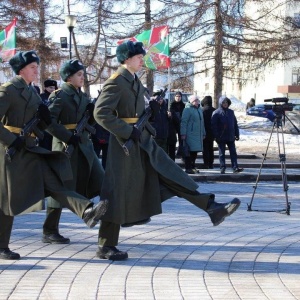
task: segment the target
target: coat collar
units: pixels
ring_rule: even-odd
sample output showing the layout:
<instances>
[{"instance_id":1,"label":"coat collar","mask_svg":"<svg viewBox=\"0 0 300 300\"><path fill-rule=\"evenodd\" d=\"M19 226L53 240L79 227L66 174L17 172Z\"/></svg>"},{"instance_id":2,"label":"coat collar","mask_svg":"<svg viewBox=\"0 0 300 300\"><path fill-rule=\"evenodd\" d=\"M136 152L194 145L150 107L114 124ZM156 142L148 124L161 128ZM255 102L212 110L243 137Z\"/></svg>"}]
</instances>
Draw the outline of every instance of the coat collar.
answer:
<instances>
[{"instance_id":1,"label":"coat collar","mask_svg":"<svg viewBox=\"0 0 300 300\"><path fill-rule=\"evenodd\" d=\"M123 66L121 66L119 67L117 72L124 77L127 81L132 82L133 82L136 76L135 74L134 76Z\"/></svg>"},{"instance_id":2,"label":"coat collar","mask_svg":"<svg viewBox=\"0 0 300 300\"><path fill-rule=\"evenodd\" d=\"M77 106L80 106L81 101L82 93L81 91L78 92L74 86L68 83L63 83L62 88L65 93L71 97L74 102L75 102Z\"/></svg>"},{"instance_id":3,"label":"coat collar","mask_svg":"<svg viewBox=\"0 0 300 300\"><path fill-rule=\"evenodd\" d=\"M35 92L33 89L35 88L31 86L28 86L24 79L20 76L18 75L11 80L11 81L14 86L18 89L22 90L21 92L21 96L22 96L24 100L28 102L29 101L31 97L33 92Z\"/></svg>"},{"instance_id":4,"label":"coat collar","mask_svg":"<svg viewBox=\"0 0 300 300\"><path fill-rule=\"evenodd\" d=\"M132 89L136 97L142 92L140 88L140 82L136 74L134 74L134 77L124 66L120 66L117 72L122 76L129 82L132 84Z\"/></svg>"}]
</instances>

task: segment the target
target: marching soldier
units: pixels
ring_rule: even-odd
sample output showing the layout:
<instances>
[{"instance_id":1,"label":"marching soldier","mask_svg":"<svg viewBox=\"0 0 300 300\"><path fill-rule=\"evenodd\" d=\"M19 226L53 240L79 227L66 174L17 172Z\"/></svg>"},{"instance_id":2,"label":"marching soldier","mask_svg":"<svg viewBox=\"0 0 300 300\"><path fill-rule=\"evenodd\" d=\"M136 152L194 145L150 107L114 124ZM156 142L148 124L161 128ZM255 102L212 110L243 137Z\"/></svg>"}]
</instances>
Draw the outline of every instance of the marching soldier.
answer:
<instances>
[{"instance_id":1,"label":"marching soldier","mask_svg":"<svg viewBox=\"0 0 300 300\"><path fill-rule=\"evenodd\" d=\"M99 248L96 254L100 259L121 260L128 258L128 253L117 249L120 226L127 227L146 223L150 221L150 217L162 213L161 202L175 196L186 199L199 208L207 212L213 224L218 225L228 216L232 214L240 206L240 200L236 198L227 203L217 203L213 194L202 194L197 191L198 186L165 152L162 148L158 146L152 137L153 129L148 123L142 132L134 126L145 111L144 88L136 74L142 68L145 51L141 42L128 41L118 46L116 52L118 60L121 64L116 73L107 80L96 103L94 115L97 122L106 129L111 132L106 166L101 196L109 200L110 205L101 223L99 233ZM127 139L131 139L135 142L128 157L121 146L125 143ZM156 112L159 104L150 100L149 105Z\"/></svg>"},{"instance_id":2,"label":"marching soldier","mask_svg":"<svg viewBox=\"0 0 300 300\"><path fill-rule=\"evenodd\" d=\"M84 130L81 136L74 135L77 123L79 123L87 109L91 116L89 122L91 125L95 124L93 113L94 104L91 103L87 95L81 91L84 81L84 67L80 61L76 59L65 61L60 70L60 75L64 82L59 90L52 93L49 98L51 104L49 108L51 113L52 121L51 125L47 129L50 134L53 135L52 150L63 151L65 150L66 145L72 145L74 150L70 157L73 174L73 179L65 182L67 187L90 199L100 195L104 171L100 162L94 151L93 145L87 130ZM70 242L69 238L64 237L59 234L59 222L62 210L62 205L53 199L47 200L47 215L43 227L43 236L42 241L46 243L65 244Z\"/></svg>"},{"instance_id":3,"label":"marching soldier","mask_svg":"<svg viewBox=\"0 0 300 300\"><path fill-rule=\"evenodd\" d=\"M50 112L47 107L42 103L41 99L30 83L38 79L39 58L35 51L20 51L9 62L16 75L13 79L0 87L0 170L1 175L0 190L0 259L19 259L21 255L10 250L9 245L13 222L15 216L25 211L32 211L37 208L36 204L46 196L51 196L56 200L76 214L86 222L89 227L94 227L106 211L108 202L105 200L96 205L83 196L65 187L62 182L72 176L69 160L63 152L51 152L36 145L36 139L34 134L30 132L25 136L19 136L22 129L37 113L40 120L37 126L42 132L51 122Z\"/></svg>"}]
</instances>

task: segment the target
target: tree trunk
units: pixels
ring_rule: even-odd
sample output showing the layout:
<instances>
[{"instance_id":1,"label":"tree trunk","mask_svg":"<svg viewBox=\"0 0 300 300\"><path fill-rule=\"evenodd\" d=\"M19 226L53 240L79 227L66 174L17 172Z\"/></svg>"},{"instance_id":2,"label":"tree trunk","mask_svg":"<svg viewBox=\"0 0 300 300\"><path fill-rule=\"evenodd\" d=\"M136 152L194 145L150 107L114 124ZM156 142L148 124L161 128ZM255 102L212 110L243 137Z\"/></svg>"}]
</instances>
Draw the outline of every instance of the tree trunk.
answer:
<instances>
[{"instance_id":1,"label":"tree trunk","mask_svg":"<svg viewBox=\"0 0 300 300\"><path fill-rule=\"evenodd\" d=\"M145 0L145 30L150 30L151 28L151 10L150 3L151 5L151 0ZM154 83L154 74L153 70L149 69L147 69L146 72L146 84L149 91L149 95L152 95L153 91Z\"/></svg>"},{"instance_id":2,"label":"tree trunk","mask_svg":"<svg viewBox=\"0 0 300 300\"><path fill-rule=\"evenodd\" d=\"M218 100L221 95L222 95L223 75L223 64L222 60L223 52L223 27L222 29L223 22L221 12L221 0L216 0L215 3L215 55L214 64L215 62L214 69L214 97L213 104L214 102L214 107L218 108Z\"/></svg>"}]
</instances>

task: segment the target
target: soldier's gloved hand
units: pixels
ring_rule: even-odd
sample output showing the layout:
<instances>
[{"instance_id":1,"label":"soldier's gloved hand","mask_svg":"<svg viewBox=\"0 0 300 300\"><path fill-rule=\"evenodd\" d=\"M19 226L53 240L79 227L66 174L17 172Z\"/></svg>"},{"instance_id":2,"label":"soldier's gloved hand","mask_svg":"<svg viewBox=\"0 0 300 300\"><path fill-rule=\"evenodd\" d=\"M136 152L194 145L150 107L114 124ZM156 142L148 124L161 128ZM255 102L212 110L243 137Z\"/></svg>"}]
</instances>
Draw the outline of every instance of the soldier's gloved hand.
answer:
<instances>
[{"instance_id":1,"label":"soldier's gloved hand","mask_svg":"<svg viewBox=\"0 0 300 300\"><path fill-rule=\"evenodd\" d=\"M139 130L135 127L134 126L131 134L129 138L133 140L133 141L137 143L139 140L141 135L141 131Z\"/></svg>"},{"instance_id":2,"label":"soldier's gloved hand","mask_svg":"<svg viewBox=\"0 0 300 300\"><path fill-rule=\"evenodd\" d=\"M158 113L159 113L160 108L160 104L156 101L155 100L151 100L150 102L149 100L149 105L151 108L154 116Z\"/></svg>"},{"instance_id":3,"label":"soldier's gloved hand","mask_svg":"<svg viewBox=\"0 0 300 300\"><path fill-rule=\"evenodd\" d=\"M87 103L86 110L87 111L89 111L90 117L88 121L89 124L95 124L96 122L93 115L94 110L95 106L93 103L89 103L88 105Z\"/></svg>"},{"instance_id":4,"label":"soldier's gloved hand","mask_svg":"<svg viewBox=\"0 0 300 300\"><path fill-rule=\"evenodd\" d=\"M81 144L81 139L80 137L76 135L72 135L67 144L70 144L74 146L75 147L77 147L80 142Z\"/></svg>"},{"instance_id":5,"label":"soldier's gloved hand","mask_svg":"<svg viewBox=\"0 0 300 300\"><path fill-rule=\"evenodd\" d=\"M22 138L18 136L17 137L9 147L10 148L14 147L17 151L20 151L25 145L25 140Z\"/></svg>"},{"instance_id":6,"label":"soldier's gloved hand","mask_svg":"<svg viewBox=\"0 0 300 300\"><path fill-rule=\"evenodd\" d=\"M51 116L50 112L48 108L45 104L41 103L38 108L37 110L38 114L38 115L42 121L46 124L46 127L50 125L51 123Z\"/></svg>"},{"instance_id":7,"label":"soldier's gloved hand","mask_svg":"<svg viewBox=\"0 0 300 300\"><path fill-rule=\"evenodd\" d=\"M239 137L237 135L235 138L236 141L239 141Z\"/></svg>"},{"instance_id":8,"label":"soldier's gloved hand","mask_svg":"<svg viewBox=\"0 0 300 300\"><path fill-rule=\"evenodd\" d=\"M93 103L88 103L86 107L86 110L89 111L90 115L93 115L93 113L95 106Z\"/></svg>"}]
</instances>

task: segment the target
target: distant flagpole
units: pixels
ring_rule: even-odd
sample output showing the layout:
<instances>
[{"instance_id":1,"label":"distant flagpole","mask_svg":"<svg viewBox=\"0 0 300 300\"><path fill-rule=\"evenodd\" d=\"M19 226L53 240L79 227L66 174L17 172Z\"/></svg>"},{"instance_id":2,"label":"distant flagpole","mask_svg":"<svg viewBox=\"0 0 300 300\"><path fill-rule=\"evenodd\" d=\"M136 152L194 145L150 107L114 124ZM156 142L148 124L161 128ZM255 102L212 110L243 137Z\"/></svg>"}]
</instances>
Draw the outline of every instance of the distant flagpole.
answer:
<instances>
[{"instance_id":1,"label":"distant flagpole","mask_svg":"<svg viewBox=\"0 0 300 300\"><path fill-rule=\"evenodd\" d=\"M14 18L12 22L0 32L0 62L8 61L12 57L16 54L16 28L17 18Z\"/></svg>"}]
</instances>

